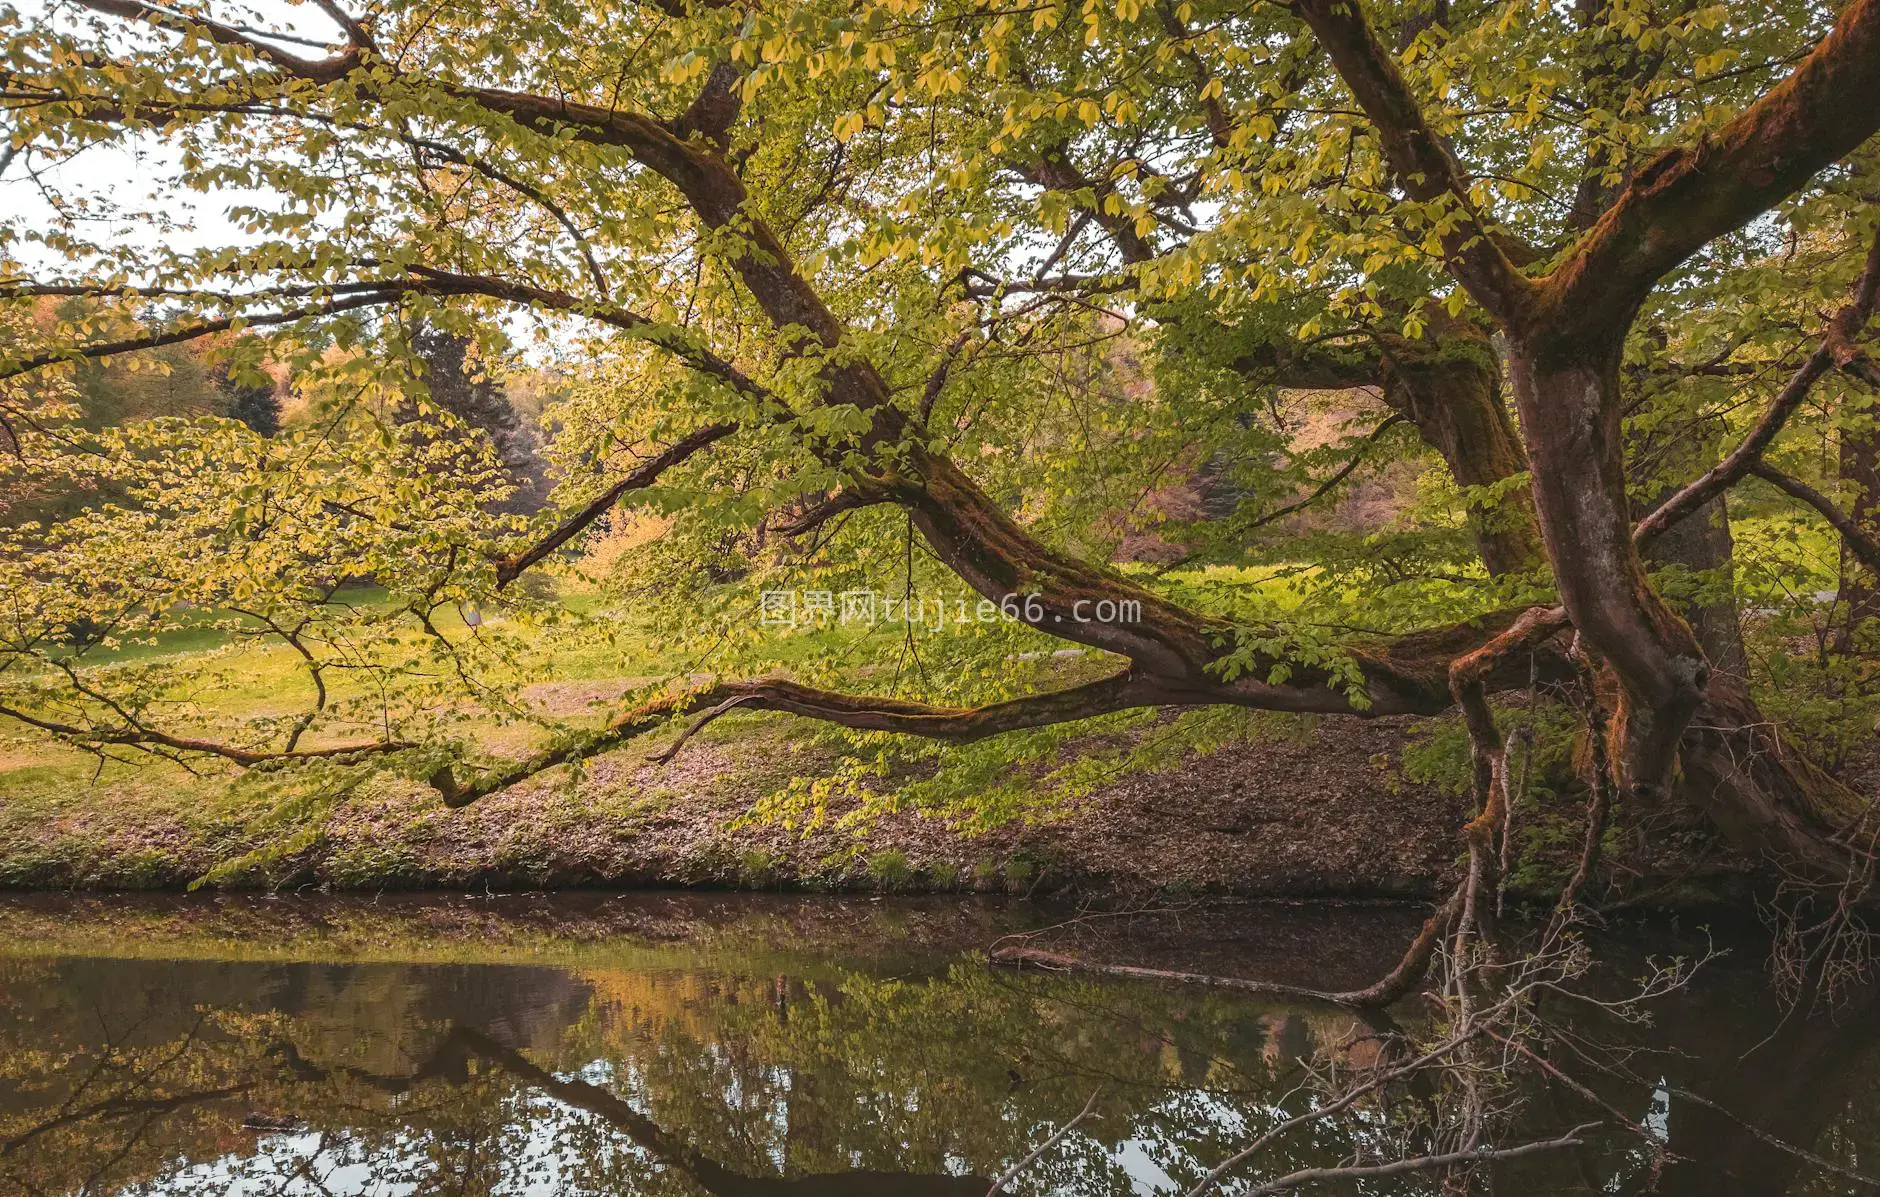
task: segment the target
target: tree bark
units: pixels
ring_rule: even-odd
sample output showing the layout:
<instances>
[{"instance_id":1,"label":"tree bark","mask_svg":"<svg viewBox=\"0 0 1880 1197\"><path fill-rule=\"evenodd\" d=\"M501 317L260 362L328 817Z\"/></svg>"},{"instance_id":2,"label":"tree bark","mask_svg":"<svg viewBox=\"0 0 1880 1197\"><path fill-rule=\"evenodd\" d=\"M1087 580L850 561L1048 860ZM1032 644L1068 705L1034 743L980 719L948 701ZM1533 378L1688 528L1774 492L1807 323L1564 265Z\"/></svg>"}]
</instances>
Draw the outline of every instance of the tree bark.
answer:
<instances>
[{"instance_id":1,"label":"tree bark","mask_svg":"<svg viewBox=\"0 0 1880 1197\"><path fill-rule=\"evenodd\" d=\"M1713 669L1741 679L1747 676L1747 658L1733 586L1734 543L1728 520L1726 491L1718 491L1685 518L1672 523L1639 549L1651 564L1661 566L1679 566L1695 575L1713 575L1723 579L1722 591L1714 597L1694 596L1680 604L1680 612L1692 627ZM1687 427L1674 429L1675 442L1633 445L1632 460L1649 460L1651 472L1659 477L1685 478L1705 474L1717 466L1721 430L1714 421L1707 421L1694 436ZM1682 488L1670 481L1654 487L1650 499L1637 514L1643 519L1677 496ZM1640 544L1635 528L1634 544Z\"/></svg>"},{"instance_id":2,"label":"tree bark","mask_svg":"<svg viewBox=\"0 0 1880 1197\"><path fill-rule=\"evenodd\" d=\"M1857 874L1859 849L1846 843L1845 833L1861 819L1866 803L1860 795L1813 764L1801 751L1786 742L1779 728L1760 711L1741 681L1727 674L1716 672L1680 743L1680 797L1694 804L1732 844L1769 862L1787 874L1809 881L1839 882Z\"/></svg>"},{"instance_id":3,"label":"tree bark","mask_svg":"<svg viewBox=\"0 0 1880 1197\"><path fill-rule=\"evenodd\" d=\"M1710 666L1691 628L1651 587L1633 543L1618 393L1618 344L1545 349L1518 344L1510 363L1516 398L1533 463L1536 511L1563 605L1587 648L1616 680L1616 703L1609 724L1609 757L1621 792L1660 791L1673 777L1680 737L1703 697Z\"/></svg>"},{"instance_id":4,"label":"tree bark","mask_svg":"<svg viewBox=\"0 0 1880 1197\"><path fill-rule=\"evenodd\" d=\"M1632 539L1616 369L1626 332L1650 289L1704 245L1765 213L1880 129L1880 0L1850 0L1821 44L1749 109L1694 143L1670 148L1639 170L1544 279L1526 271L1541 258L1476 202L1472 179L1352 0L1298 0L1292 8L1312 31L1370 122L1399 185L1417 201L1447 206L1439 237L1447 270L1511 340L1510 372L1532 468L1534 512L1565 610L1610 692L1609 756L1622 793L1658 792L1677 779L1680 760L1726 832L1779 859L1831 864L1836 793L1782 747L1746 697L1716 683L1699 638L1650 586ZM1258 656L1233 680L1217 672L1237 630L1036 542L951 462L922 448L871 362L837 353L823 373L828 403L868 413L867 432L817 449L846 473L858 501L901 503L939 556L984 597L1033 599L1025 617L1043 631L1129 657L1131 668L1104 702L1217 703L1329 712L1433 712L1449 708L1448 666L1500 630L1490 619L1358 650L1359 694L1341 677ZM772 229L749 208L747 189L717 135L734 114L725 77L715 72L702 102L675 125L635 111L436 78L406 78L538 133L619 148L672 185L707 229L724 234L729 264L784 339L782 350L843 348L847 331ZM1465 486L1508 479L1520 458L1488 373L1443 361L1398 367L1402 399ZM346 84L371 98L375 52L363 27L347 19L348 46L312 59L230 25L133 0L81 0L92 11L212 41L252 57L268 83ZM920 734L969 728L986 714L748 685L720 696L865 726L899 723ZM396 287L534 303L549 292L410 265L416 278L376 282L368 295L328 300L324 312L383 303ZM1046 694L997 712L995 721L1088 714L1088 704ZM555 296L554 304L654 336L654 325L637 316ZM749 382L726 362L667 343L691 364L744 391ZM1130 603L1135 619L1081 619L1087 603ZM1517 559L1520 545L1490 545L1491 569ZM170 336L185 340L214 330L208 323ZM1440 403L1438 393L1477 397Z\"/></svg>"},{"instance_id":5,"label":"tree bark","mask_svg":"<svg viewBox=\"0 0 1880 1197\"><path fill-rule=\"evenodd\" d=\"M1390 408L1415 426L1423 443L1441 456L1458 486L1471 490L1497 487L1528 469L1528 459L1510 418L1502 389L1502 367L1491 338L1475 325L1436 309L1423 336L1415 339L1374 332L1361 342L1306 346L1271 341L1246 349L1231 367L1254 383L1306 390L1376 389ZM1544 560L1528 487L1516 487L1485 504L1472 505L1467 518L1481 558L1492 575L1540 567Z\"/></svg>"},{"instance_id":6,"label":"tree bark","mask_svg":"<svg viewBox=\"0 0 1880 1197\"><path fill-rule=\"evenodd\" d=\"M1733 577L1734 541L1729 525L1725 497L1717 496L1691 516L1668 529L1646 552L1654 564L1682 566L1695 574L1720 573L1728 584ZM1748 667L1738 608L1733 595L1727 593L1713 599L1696 598L1682 605L1681 613L1694 630L1713 671L1745 679Z\"/></svg>"},{"instance_id":7,"label":"tree bark","mask_svg":"<svg viewBox=\"0 0 1880 1197\"><path fill-rule=\"evenodd\" d=\"M1423 442L1441 455L1458 485L1468 490L1493 488L1528 470L1527 456L1511 422L1502 393L1502 369L1491 340L1477 329L1440 313L1424 341L1383 343L1382 391L1387 404L1414 423ZM1545 561L1528 487L1518 487L1492 502L1469 507L1469 523L1483 561L1491 575L1518 572L1538 567Z\"/></svg>"},{"instance_id":8,"label":"tree bark","mask_svg":"<svg viewBox=\"0 0 1880 1197\"><path fill-rule=\"evenodd\" d=\"M1649 584L1632 540L1620 428L1615 350L1567 358L1517 351L1512 372L1535 475L1536 508L1563 605L1597 667L1608 710L1607 753L1621 795L1655 801L1670 792L1698 807L1734 845L1785 870L1817 881L1846 878L1857 862L1839 836L1860 811L1859 797L1804 758L1759 711L1739 676L1713 669L1698 636Z\"/></svg>"}]
</instances>

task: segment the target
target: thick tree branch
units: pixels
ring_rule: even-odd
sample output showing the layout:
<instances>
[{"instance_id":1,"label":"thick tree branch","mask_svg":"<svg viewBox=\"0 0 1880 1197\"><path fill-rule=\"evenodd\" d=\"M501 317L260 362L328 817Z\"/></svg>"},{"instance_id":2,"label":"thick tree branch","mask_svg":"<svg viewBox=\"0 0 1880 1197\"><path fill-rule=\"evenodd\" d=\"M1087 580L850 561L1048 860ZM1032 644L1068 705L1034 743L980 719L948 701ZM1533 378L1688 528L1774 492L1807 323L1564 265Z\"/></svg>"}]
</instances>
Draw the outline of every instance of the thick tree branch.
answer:
<instances>
[{"instance_id":1,"label":"thick tree branch","mask_svg":"<svg viewBox=\"0 0 1880 1197\"><path fill-rule=\"evenodd\" d=\"M1738 446L1702 476L1687 485L1639 521L1633 531L1633 545L1642 552L1671 526L1694 514L1750 473L1791 415L1806 398L1816 381L1831 368L1832 358L1823 344L1796 370L1757 423Z\"/></svg>"},{"instance_id":2,"label":"thick tree branch","mask_svg":"<svg viewBox=\"0 0 1880 1197\"><path fill-rule=\"evenodd\" d=\"M136 0L78 0L82 5L95 11L182 34L205 36L218 44L245 48L287 75L320 83L336 81L361 66L365 60L365 42L351 37L354 29L364 30L342 14L340 18L349 35L348 45L329 56L317 59L295 54L232 25L193 14L186 14Z\"/></svg>"},{"instance_id":3,"label":"thick tree branch","mask_svg":"<svg viewBox=\"0 0 1880 1197\"><path fill-rule=\"evenodd\" d=\"M682 139L698 136L715 146L723 148L729 130L741 110L741 87L744 75L728 62L720 61L713 65L700 92L673 126L674 133Z\"/></svg>"},{"instance_id":4,"label":"thick tree branch","mask_svg":"<svg viewBox=\"0 0 1880 1197\"><path fill-rule=\"evenodd\" d=\"M982 594L998 601L1037 590L1042 623L1070 639L1157 663L1170 673L1199 675L1211 656L1204 627L1165 601L1106 572L1038 545L949 460L906 442L908 420L891 402L885 385L871 362L857 360L830 366L825 375L828 401L871 413L871 428L856 440L827 446L826 456L850 469L853 488L906 505L936 553ZM572 101L439 83L435 85L549 135L565 132L624 147L639 161L674 184L707 228L734 229L744 244L731 263L763 311L780 331L806 330L811 339L831 349L842 340L844 326L799 273L773 232L743 209L747 190L726 161L699 143L679 140L669 129L639 114L603 110ZM1130 626L1076 620L1078 600L1115 598L1152 613L1149 636ZM890 445L901 449L905 465L895 469L855 468L853 454ZM435 285L463 287L466 293L493 293L446 272L424 268L424 277ZM539 287L521 299L550 301Z\"/></svg>"},{"instance_id":5,"label":"thick tree branch","mask_svg":"<svg viewBox=\"0 0 1880 1197\"><path fill-rule=\"evenodd\" d=\"M1192 985L1319 1003L1354 1009L1376 1008L1376 1004L1355 1000L1352 993L1319 990L1248 978L1091 961L1018 944L994 946L988 953L988 962L994 965L1016 968L1030 967L1051 971L1083 973L1173 984Z\"/></svg>"},{"instance_id":6,"label":"thick tree branch","mask_svg":"<svg viewBox=\"0 0 1880 1197\"><path fill-rule=\"evenodd\" d=\"M363 52L375 50L375 41L368 28L358 19L354 17L334 0L314 0L315 5L339 26L346 35L349 45Z\"/></svg>"},{"instance_id":7,"label":"thick tree branch","mask_svg":"<svg viewBox=\"0 0 1880 1197\"><path fill-rule=\"evenodd\" d=\"M572 736L525 760L498 767L471 782L462 782L447 768L430 780L449 805L462 806L541 772L610 751L680 715L702 714L704 723L739 709L781 711L857 730L893 732L956 743L968 743L1015 731L1064 723L1118 711L1155 706L1237 705L1260 709L1369 715L1439 713L1453 705L1449 673L1454 662L1515 629L1536 656L1535 664L1502 658L1484 662L1476 674L1485 691L1527 686L1535 675L1550 679L1569 676L1572 668L1561 648L1536 629L1531 613L1507 613L1398 637L1376 647L1352 650L1353 661L1365 679L1366 692L1357 699L1321 670L1299 666L1285 682L1268 681L1279 661L1263 658L1236 681L1206 680L1204 667L1193 677L1130 668L1085 684L973 708L945 707L919 702L822 690L779 679L721 683L687 694L654 699L626 710L600 730Z\"/></svg>"},{"instance_id":8,"label":"thick tree branch","mask_svg":"<svg viewBox=\"0 0 1880 1197\"><path fill-rule=\"evenodd\" d=\"M797 537L812 532L840 514L884 502L883 498L855 490L841 490L799 514L771 526L772 532L785 537Z\"/></svg>"},{"instance_id":9,"label":"thick tree branch","mask_svg":"<svg viewBox=\"0 0 1880 1197\"><path fill-rule=\"evenodd\" d=\"M1813 487L1760 460L1756 460L1749 468L1750 472L1813 508L1835 528L1848 548L1869 570L1880 573L1880 544L1829 498Z\"/></svg>"},{"instance_id":10,"label":"thick tree branch","mask_svg":"<svg viewBox=\"0 0 1880 1197\"><path fill-rule=\"evenodd\" d=\"M1018 944L997 944L988 952L988 962L995 965L1039 968L1206 986L1325 1004L1356 1010L1383 1010L1408 996L1422 981L1445 933L1461 911L1463 892L1460 886L1429 916L1396 966L1377 982L1358 990L1328 991L1245 978L1093 962Z\"/></svg>"},{"instance_id":11,"label":"thick tree branch","mask_svg":"<svg viewBox=\"0 0 1880 1197\"><path fill-rule=\"evenodd\" d=\"M1285 341L1268 338L1257 346L1243 351L1228 364L1235 373L1267 385L1291 389L1340 390L1384 386L1387 366L1374 343Z\"/></svg>"},{"instance_id":12,"label":"thick tree branch","mask_svg":"<svg viewBox=\"0 0 1880 1197\"><path fill-rule=\"evenodd\" d=\"M1471 201L1466 176L1448 145L1432 128L1393 57L1376 36L1355 0L1297 0L1294 7L1308 24L1379 135L1385 159L1407 193L1420 202L1453 205L1459 217L1454 228L1441 237L1451 271L1481 307L1508 327L1522 327L1536 287L1517 267L1508 250L1515 247L1520 258L1533 256L1504 233Z\"/></svg>"},{"instance_id":13,"label":"thick tree branch","mask_svg":"<svg viewBox=\"0 0 1880 1197\"><path fill-rule=\"evenodd\" d=\"M1797 191L1822 169L1843 158L1880 128L1880 0L1851 0L1840 13L1831 30L1793 72L1733 120L1691 145L1669 149L1638 170L1611 206L1546 281L1544 299L1535 312L1535 330L1564 343L1615 335L1629 326L1638 305L1658 280L1710 241L1734 231Z\"/></svg>"},{"instance_id":14,"label":"thick tree branch","mask_svg":"<svg viewBox=\"0 0 1880 1197\"><path fill-rule=\"evenodd\" d=\"M1083 685L974 708L952 708L911 701L822 690L783 680L760 680L720 684L677 697L655 699L624 712L599 731L573 737L530 758L501 767L469 783L458 783L449 768L430 779L448 806L462 806L553 767L591 758L659 726L675 715L706 711L706 721L738 708L787 712L858 730L887 731L965 744L1012 731L1044 726L1160 703L1166 697L1155 684L1135 678L1126 670ZM681 735L681 742L699 729L696 725ZM654 759L669 759L676 746Z\"/></svg>"},{"instance_id":15,"label":"thick tree branch","mask_svg":"<svg viewBox=\"0 0 1880 1197\"><path fill-rule=\"evenodd\" d=\"M680 131L641 112L593 105L577 100L465 84L434 77L394 73L391 81L402 87L431 87L545 136L571 135L593 143L616 146L675 186L704 223L714 230L735 226L749 244L733 258L734 267L778 326L799 326L831 348L840 340L841 325L795 270L788 252L769 228L742 211L748 193L733 169L706 143L687 140L696 129ZM310 59L287 52L227 24L198 16L177 14L137 0L79 0L93 10L178 33L194 33L221 44L245 48L288 77L323 85L348 77L372 60L355 45L326 59ZM369 77L356 83L364 94L383 94L389 86Z\"/></svg>"},{"instance_id":16,"label":"thick tree branch","mask_svg":"<svg viewBox=\"0 0 1880 1197\"><path fill-rule=\"evenodd\" d=\"M825 373L827 401L870 413L870 427L864 435L826 447L825 456L851 472L851 488L903 504L939 557L979 593L998 602L1016 596L1037 597L1038 626L1079 643L1121 653L1167 676L1203 680L1221 630L1109 572L1039 545L948 459L907 442L908 420L893 403L873 363L857 360L830 366ZM675 186L708 229L735 231L742 243L730 263L773 325L833 348L842 340L845 327L798 272L775 233L745 209L746 189L734 170L704 143L679 139L668 127L634 112L605 110L573 101L432 81L432 85L549 135L569 134L620 147ZM1079 602L1114 599L1148 615L1141 623L1079 620ZM895 467L855 467L853 454L885 446L898 448L903 464ZM1302 700L1276 690L1278 701L1328 702L1318 694ZM135 4L136 0L97 0L111 5Z\"/></svg>"}]
</instances>

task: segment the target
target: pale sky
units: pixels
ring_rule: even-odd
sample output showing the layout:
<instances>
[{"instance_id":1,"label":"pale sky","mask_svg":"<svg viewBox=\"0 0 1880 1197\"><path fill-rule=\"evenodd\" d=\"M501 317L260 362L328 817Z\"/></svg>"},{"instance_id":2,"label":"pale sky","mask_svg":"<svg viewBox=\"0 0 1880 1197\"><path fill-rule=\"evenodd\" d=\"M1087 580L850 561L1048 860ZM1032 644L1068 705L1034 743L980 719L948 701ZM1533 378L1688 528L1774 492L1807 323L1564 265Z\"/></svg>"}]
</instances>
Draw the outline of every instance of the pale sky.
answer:
<instances>
[{"instance_id":1,"label":"pale sky","mask_svg":"<svg viewBox=\"0 0 1880 1197\"><path fill-rule=\"evenodd\" d=\"M146 209L157 203L159 190L175 175L176 156L163 139L148 132L132 134L114 144L91 147L69 162L40 170L41 187L17 159L0 178L0 221L19 230L43 229L54 223L58 213L43 193L48 187L70 200L87 199L114 209ZM89 239L134 245L166 245L183 250L239 243L245 236L227 218L232 206L264 206L270 193L251 189L232 189L208 195L187 192L162 199L162 207L186 230L161 232L140 221L88 221L80 230ZM258 5L216 4L212 10L219 17L316 38L332 36L333 23L311 5L269 2ZM0 6L0 32L10 25L62 20L70 5L27 0ZM69 274L74 267L60 256L49 254L32 244L15 244L8 252L22 259L35 277Z\"/></svg>"}]
</instances>

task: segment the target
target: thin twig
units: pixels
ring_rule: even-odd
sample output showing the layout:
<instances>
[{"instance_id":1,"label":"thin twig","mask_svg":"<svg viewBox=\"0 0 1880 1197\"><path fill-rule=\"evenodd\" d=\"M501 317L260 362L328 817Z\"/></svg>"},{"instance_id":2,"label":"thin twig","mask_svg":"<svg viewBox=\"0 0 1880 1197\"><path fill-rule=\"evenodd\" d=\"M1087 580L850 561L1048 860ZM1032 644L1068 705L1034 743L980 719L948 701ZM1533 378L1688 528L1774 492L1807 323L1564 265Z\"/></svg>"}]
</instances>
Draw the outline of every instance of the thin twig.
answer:
<instances>
[{"instance_id":1,"label":"thin twig","mask_svg":"<svg viewBox=\"0 0 1880 1197\"><path fill-rule=\"evenodd\" d=\"M1600 1124L1588 1123L1575 1128L1559 1138L1530 1142L1507 1148L1482 1147L1438 1155L1404 1158L1383 1164L1306 1168L1246 1191L1245 1197L1283 1192L1310 1183L1333 1180L1349 1180L1393 1176L1461 1165L1510 1159L1538 1153L1585 1145L1580 1135Z\"/></svg>"},{"instance_id":2,"label":"thin twig","mask_svg":"<svg viewBox=\"0 0 1880 1197\"><path fill-rule=\"evenodd\" d=\"M985 1197L1000 1197L1006 1186L1018 1177L1027 1168L1059 1142L1073 1129L1088 1118L1101 1116L1093 1113L1096 1104L1103 1092L1100 1088L1093 1091L1082 1110L992 1183Z\"/></svg>"}]
</instances>

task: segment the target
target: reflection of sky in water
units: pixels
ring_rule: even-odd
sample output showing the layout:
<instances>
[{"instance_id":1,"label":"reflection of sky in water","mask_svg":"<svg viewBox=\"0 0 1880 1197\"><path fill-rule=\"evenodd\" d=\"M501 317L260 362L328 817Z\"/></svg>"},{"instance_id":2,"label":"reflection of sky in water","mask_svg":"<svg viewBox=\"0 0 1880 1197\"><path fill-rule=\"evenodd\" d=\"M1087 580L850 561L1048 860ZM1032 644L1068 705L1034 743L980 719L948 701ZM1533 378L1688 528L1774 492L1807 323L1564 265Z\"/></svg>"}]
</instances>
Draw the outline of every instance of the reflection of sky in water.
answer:
<instances>
[{"instance_id":1,"label":"reflection of sky in water","mask_svg":"<svg viewBox=\"0 0 1880 1197\"><path fill-rule=\"evenodd\" d=\"M407 1197L440 1178L422 1137L412 1136L364 1155L359 1144L338 1133L297 1132L259 1135L255 1153L227 1155L127 1191L143 1197L358 1197ZM508 1197L563 1197L584 1191L576 1181L588 1164L565 1139L578 1128L606 1136L609 1128L602 1118L549 1097L533 1094L510 1105L512 1118L504 1137L501 1178L490 1192ZM610 1149L657 1169L658 1164L623 1136ZM582 1073L612 1070L608 1061L596 1061Z\"/></svg>"},{"instance_id":2,"label":"reflection of sky in water","mask_svg":"<svg viewBox=\"0 0 1880 1197\"><path fill-rule=\"evenodd\" d=\"M1157 1193L1175 1189L1176 1183L1155 1159L1155 1145L1145 1140L1125 1140L1110 1155L1129 1178L1137 1194Z\"/></svg>"},{"instance_id":3,"label":"reflection of sky in water","mask_svg":"<svg viewBox=\"0 0 1880 1197\"><path fill-rule=\"evenodd\" d=\"M425 1136L405 1135L369 1148L346 1131L258 1133L254 1152L227 1154L127 1188L123 1193L146 1197L406 1197L443 1181ZM586 1193L628 1194L610 1182L596 1190L582 1178L625 1164L648 1176L668 1166L595 1114L540 1093L531 1092L503 1104L500 1172L489 1192L500 1197L571 1197ZM1183 1190L1168 1168L1184 1163L1191 1169L1202 1163L1180 1145L1152 1137L1127 1138L1108 1148L1075 1131L1059 1144L1066 1154L1102 1153L1127 1181L1135 1197L1154 1197ZM1138 1121L1192 1120L1202 1111L1212 1112L1224 1134L1243 1134L1250 1124L1242 1110L1203 1090L1173 1090L1136 1111ZM596 1059L565 1077L608 1088L625 1097L634 1090L634 1070L609 1059ZM762 1114L780 1137L787 1131L788 1105L775 1101ZM1095 1191L1080 1184L1027 1190L1022 1183L1013 1191L1065 1195ZM605 1142L604 1157L586 1154L575 1145L585 1135ZM971 1174L970 1162L956 1155L947 1158L945 1170L956 1177ZM767 1153L780 1173L785 1163L781 1143ZM784 1068L771 1079L786 1092L793 1078ZM722 1095L733 1109L743 1103L735 1085ZM850 1161L857 1169L866 1165L859 1150ZM1230 1183L1221 1192L1231 1194L1237 1186Z\"/></svg>"}]
</instances>

